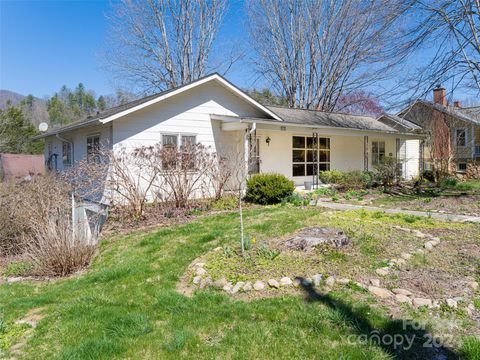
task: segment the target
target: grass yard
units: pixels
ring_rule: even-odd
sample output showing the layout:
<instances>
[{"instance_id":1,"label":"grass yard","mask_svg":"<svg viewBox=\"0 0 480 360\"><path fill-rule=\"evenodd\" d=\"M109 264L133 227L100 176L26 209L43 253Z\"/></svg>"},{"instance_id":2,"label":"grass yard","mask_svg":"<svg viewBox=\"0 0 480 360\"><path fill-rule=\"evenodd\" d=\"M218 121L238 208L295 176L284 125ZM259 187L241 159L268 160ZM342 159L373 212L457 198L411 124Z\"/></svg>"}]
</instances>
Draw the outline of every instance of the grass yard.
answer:
<instances>
[{"instance_id":1,"label":"grass yard","mask_svg":"<svg viewBox=\"0 0 480 360\"><path fill-rule=\"evenodd\" d=\"M48 282L7 283L0 285L0 357L60 359L176 359L180 358L219 359L317 359L422 359L435 357L437 350L421 346L431 340L428 334L455 335L438 354L450 358L480 359L479 327L463 312L441 308L433 314L426 309L399 308L392 312L387 303L380 302L361 289L346 286L325 294L312 289L295 293L242 301L211 289L196 292L190 297L179 294L175 289L191 262L219 246L238 248L238 213L229 213L201 218L190 223L110 238L102 241L98 255L88 272L66 279ZM415 243L413 238L399 235L391 230L394 225L422 230L443 238L440 250L431 258L413 259L409 284L413 284L423 268L429 275L440 271L446 280L469 275L479 280L478 252L480 248L480 225L441 223L430 219L407 216L388 216L378 213L354 212L333 213L317 207L274 206L247 210L245 214L246 233L261 240L283 237L305 226L324 225L341 227L352 237L352 248L338 254L319 254L318 270L344 276L361 277L369 275L378 264ZM409 337L416 335L416 339L408 350L363 339L372 334ZM387 280L391 286L403 285L410 275L404 269L395 273ZM419 292L436 291L427 287L427 279L420 279ZM403 319L417 321L423 325L404 328ZM20 319L37 321L35 330L25 323L15 324ZM248 277L254 269L238 270L238 276ZM309 270L301 263L294 271ZM478 311L480 300L478 296L474 301Z\"/></svg>"}]
</instances>

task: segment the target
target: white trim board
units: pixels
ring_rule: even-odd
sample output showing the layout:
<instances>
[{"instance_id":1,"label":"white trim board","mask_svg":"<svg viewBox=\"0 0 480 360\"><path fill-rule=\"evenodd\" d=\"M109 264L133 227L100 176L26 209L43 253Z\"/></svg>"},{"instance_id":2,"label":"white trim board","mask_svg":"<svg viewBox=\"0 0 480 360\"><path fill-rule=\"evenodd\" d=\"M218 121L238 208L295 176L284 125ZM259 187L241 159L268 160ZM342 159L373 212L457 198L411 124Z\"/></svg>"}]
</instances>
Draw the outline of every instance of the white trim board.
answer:
<instances>
[{"instance_id":1,"label":"white trim board","mask_svg":"<svg viewBox=\"0 0 480 360\"><path fill-rule=\"evenodd\" d=\"M174 96L211 81L216 81L237 95L273 118L279 121L284 121L274 113L256 101L232 84L216 73L211 75L198 80L174 90L141 104L110 116L100 120L100 122L104 124L127 115L131 113L157 103Z\"/></svg>"}]
</instances>

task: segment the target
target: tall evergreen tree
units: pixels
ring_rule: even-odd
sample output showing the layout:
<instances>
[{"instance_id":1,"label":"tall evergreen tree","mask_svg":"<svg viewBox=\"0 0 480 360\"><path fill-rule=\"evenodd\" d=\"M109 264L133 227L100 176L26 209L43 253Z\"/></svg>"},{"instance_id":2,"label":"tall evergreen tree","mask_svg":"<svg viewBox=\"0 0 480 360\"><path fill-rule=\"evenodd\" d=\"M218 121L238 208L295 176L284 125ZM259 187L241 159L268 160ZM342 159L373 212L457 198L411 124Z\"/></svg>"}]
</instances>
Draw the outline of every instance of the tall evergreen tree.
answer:
<instances>
[{"instance_id":1,"label":"tall evergreen tree","mask_svg":"<svg viewBox=\"0 0 480 360\"><path fill-rule=\"evenodd\" d=\"M43 149L43 141L32 141L30 138L38 133L35 127L25 116L20 107L16 107L8 105L6 109L0 110L0 153L20 153L35 154L42 153Z\"/></svg>"}]
</instances>

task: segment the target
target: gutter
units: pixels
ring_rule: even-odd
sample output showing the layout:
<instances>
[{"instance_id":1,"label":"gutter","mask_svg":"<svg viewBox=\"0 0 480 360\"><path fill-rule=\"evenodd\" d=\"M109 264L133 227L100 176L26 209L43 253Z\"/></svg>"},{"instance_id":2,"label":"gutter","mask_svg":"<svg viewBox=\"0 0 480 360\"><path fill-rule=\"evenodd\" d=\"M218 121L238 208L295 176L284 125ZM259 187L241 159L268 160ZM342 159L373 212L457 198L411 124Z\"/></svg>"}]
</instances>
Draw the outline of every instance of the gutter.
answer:
<instances>
[{"instance_id":1,"label":"gutter","mask_svg":"<svg viewBox=\"0 0 480 360\"><path fill-rule=\"evenodd\" d=\"M318 125L304 124L300 124L283 121L282 122L278 121L277 122L265 120L261 118L243 117L232 116L228 115L223 115L211 114L210 116L212 120L218 120L226 122L231 122L248 123L256 123L277 126L275 125L284 126L288 126L305 128L316 129L327 129L345 131L359 131L363 132L386 133L396 135L402 135L415 136L421 138L426 138L428 135L416 133L388 131L389 130L369 129L353 128L339 127Z\"/></svg>"}]
</instances>

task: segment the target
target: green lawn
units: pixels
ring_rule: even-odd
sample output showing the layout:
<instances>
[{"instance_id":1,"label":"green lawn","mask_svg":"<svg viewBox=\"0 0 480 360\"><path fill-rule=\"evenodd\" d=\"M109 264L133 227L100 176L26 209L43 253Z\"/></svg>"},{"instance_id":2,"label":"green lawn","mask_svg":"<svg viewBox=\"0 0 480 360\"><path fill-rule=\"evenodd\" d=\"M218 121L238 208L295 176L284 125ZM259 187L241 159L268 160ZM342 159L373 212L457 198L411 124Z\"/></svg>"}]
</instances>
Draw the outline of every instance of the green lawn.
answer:
<instances>
[{"instance_id":1,"label":"green lawn","mask_svg":"<svg viewBox=\"0 0 480 360\"><path fill-rule=\"evenodd\" d=\"M87 273L72 278L49 283L16 283L0 285L0 311L3 319L0 323L1 345L6 348L18 341L26 333L32 333L19 357L31 358L78 359L110 359L114 358L145 359L193 358L274 359L382 359L399 358L423 359L427 356L420 344L424 342L422 330L416 331L418 342L408 351L380 345L362 343L358 338L378 330L381 335L392 334L414 335L411 329L403 330L401 320L391 320L385 307L375 306L375 299L363 294L365 301L358 301L358 289L342 289L323 296L308 288L302 296L296 295L254 300L250 302L236 301L214 290L199 291L192 297L185 297L176 292L175 287L186 268L195 258L216 247L225 245L234 246L238 241L238 215L233 213L202 218L190 223L145 233L139 233L103 241L97 257ZM263 238L281 236L302 227L326 222L325 210L314 208L271 207L246 211L247 233ZM373 213L354 212L340 214L330 221L333 225L358 226L358 218L373 228L379 227L378 222L421 228L433 229L440 226L458 228L465 232L478 231L478 226L463 224L438 224L429 219L414 219L400 216L388 217ZM480 359L480 342L472 337L464 337L458 347L447 348L444 353L454 359L460 355L472 359ZM12 324L35 308L45 315L34 331Z\"/></svg>"}]
</instances>

